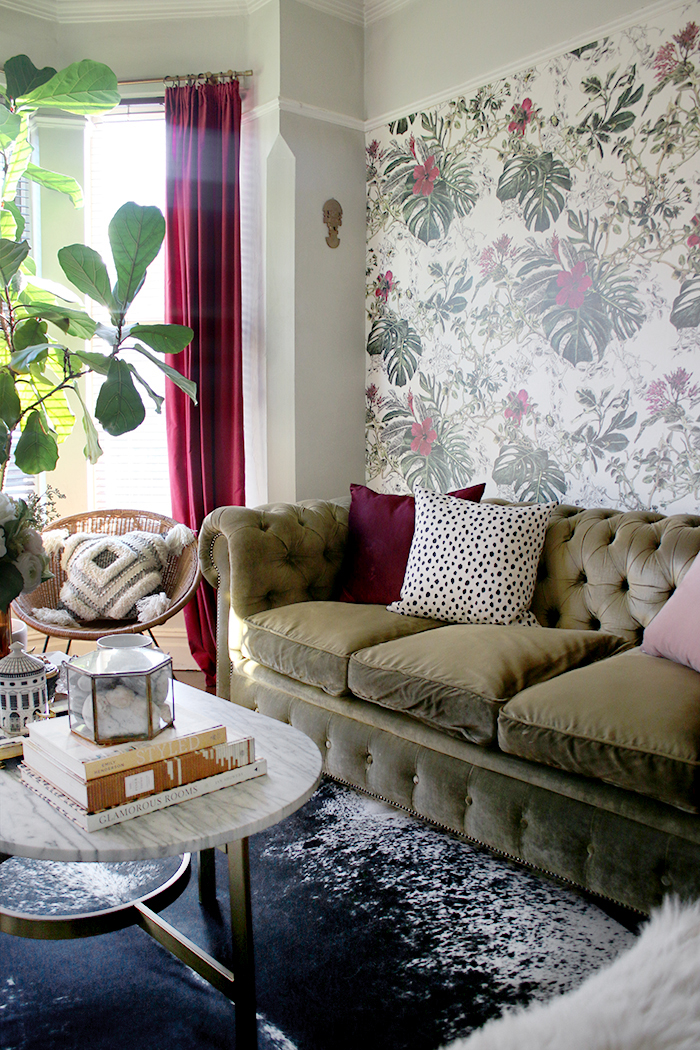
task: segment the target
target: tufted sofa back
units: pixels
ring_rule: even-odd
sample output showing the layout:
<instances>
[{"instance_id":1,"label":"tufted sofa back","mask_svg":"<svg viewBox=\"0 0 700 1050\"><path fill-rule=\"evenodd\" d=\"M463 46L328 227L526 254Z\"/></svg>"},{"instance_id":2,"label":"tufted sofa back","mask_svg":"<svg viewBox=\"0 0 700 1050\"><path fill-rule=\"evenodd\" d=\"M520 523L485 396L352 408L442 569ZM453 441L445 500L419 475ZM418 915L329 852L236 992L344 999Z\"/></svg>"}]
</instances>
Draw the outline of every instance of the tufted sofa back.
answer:
<instances>
[{"instance_id":1,"label":"tufted sofa back","mask_svg":"<svg viewBox=\"0 0 700 1050\"><path fill-rule=\"evenodd\" d=\"M644 629L673 592L700 549L700 516L684 515L664 516L653 512L619 511L601 508L585 510L561 504L553 513L545 541L532 608L542 625L565 628L600 629L640 641Z\"/></svg>"},{"instance_id":2,"label":"tufted sofa back","mask_svg":"<svg viewBox=\"0 0 700 1050\"><path fill-rule=\"evenodd\" d=\"M545 541L532 608L543 625L565 628L602 629L636 640L673 591L700 549L700 516L678 515L666 517L657 513L578 508L561 504L553 513ZM238 620L264 610L302 601L330 599L346 543L349 500L328 501L311 500L293 504L271 504L258 508L222 507L206 517L200 532L200 560L205 578L219 590L219 617L229 617L228 642L234 647Z\"/></svg>"}]
</instances>

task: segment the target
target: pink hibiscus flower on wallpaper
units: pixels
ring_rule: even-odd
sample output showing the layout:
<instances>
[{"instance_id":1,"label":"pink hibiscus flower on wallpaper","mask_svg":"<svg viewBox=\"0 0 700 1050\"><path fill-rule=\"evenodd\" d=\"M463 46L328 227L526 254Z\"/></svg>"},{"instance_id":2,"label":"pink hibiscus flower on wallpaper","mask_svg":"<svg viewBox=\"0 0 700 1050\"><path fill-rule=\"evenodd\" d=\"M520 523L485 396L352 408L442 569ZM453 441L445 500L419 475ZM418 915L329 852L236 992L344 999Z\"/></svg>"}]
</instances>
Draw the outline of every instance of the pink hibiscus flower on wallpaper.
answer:
<instances>
[{"instance_id":1,"label":"pink hibiscus flower on wallpaper","mask_svg":"<svg viewBox=\"0 0 700 1050\"><path fill-rule=\"evenodd\" d=\"M413 176L415 180L413 191L413 195L420 195L429 196L433 191L435 182L439 175L439 170L436 164L434 155L431 155L426 158L425 163L416 165L413 171Z\"/></svg>"},{"instance_id":2,"label":"pink hibiscus flower on wallpaper","mask_svg":"<svg viewBox=\"0 0 700 1050\"><path fill-rule=\"evenodd\" d=\"M691 223L694 228L694 232L691 233L687 239L687 245L690 247L694 247L700 244L700 234L697 232L700 227L700 218L698 215L694 215L691 220Z\"/></svg>"},{"instance_id":3,"label":"pink hibiscus flower on wallpaper","mask_svg":"<svg viewBox=\"0 0 700 1050\"><path fill-rule=\"evenodd\" d=\"M378 285L375 291L375 296L386 303L389 295L393 287L394 283L393 275L391 271L387 271L384 275L380 274L378 277Z\"/></svg>"},{"instance_id":4,"label":"pink hibiscus flower on wallpaper","mask_svg":"<svg viewBox=\"0 0 700 1050\"><path fill-rule=\"evenodd\" d=\"M585 273L586 263L582 261L575 264L572 270L560 272L557 277L557 284L560 290L555 298L558 305L576 309L580 308L583 304L586 292L592 285L592 278Z\"/></svg>"},{"instance_id":5,"label":"pink hibiscus flower on wallpaper","mask_svg":"<svg viewBox=\"0 0 700 1050\"><path fill-rule=\"evenodd\" d=\"M522 135L524 134L527 124L531 121L534 114L532 107L532 102L530 98L525 98L522 103L514 105L511 109L511 113L513 114L513 118L508 125L508 131L513 132L515 131Z\"/></svg>"},{"instance_id":6,"label":"pink hibiscus flower on wallpaper","mask_svg":"<svg viewBox=\"0 0 700 1050\"><path fill-rule=\"evenodd\" d=\"M411 444L411 450L418 453L424 457L430 455L432 444L437 439L437 433L432 427L432 417L426 417L421 424L417 421L412 424L411 432L413 436Z\"/></svg>"},{"instance_id":7,"label":"pink hibiscus flower on wallpaper","mask_svg":"<svg viewBox=\"0 0 700 1050\"><path fill-rule=\"evenodd\" d=\"M517 393L511 392L508 397L508 403L504 413L505 418L513 421L514 423L519 424L522 418L531 408L527 391L522 389Z\"/></svg>"}]
</instances>

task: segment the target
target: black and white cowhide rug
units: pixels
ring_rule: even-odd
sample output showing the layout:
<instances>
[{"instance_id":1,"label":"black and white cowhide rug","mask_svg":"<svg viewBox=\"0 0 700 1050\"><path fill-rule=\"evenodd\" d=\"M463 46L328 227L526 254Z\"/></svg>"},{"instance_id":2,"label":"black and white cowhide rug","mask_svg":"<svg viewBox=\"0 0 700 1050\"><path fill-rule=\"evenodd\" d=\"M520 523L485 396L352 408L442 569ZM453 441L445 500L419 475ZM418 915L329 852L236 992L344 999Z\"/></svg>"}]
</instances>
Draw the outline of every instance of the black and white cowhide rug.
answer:
<instances>
[{"instance_id":1,"label":"black and white cowhide rug","mask_svg":"<svg viewBox=\"0 0 700 1050\"><path fill-rule=\"evenodd\" d=\"M298 814L250 840L260 1050L433 1050L474 1030L507 1009L565 994L634 944L634 935L574 890L534 874L351 789L327 781ZM76 941L35 941L0 935L0 1050L211 1050L235 1047L232 1004L136 927L115 933ZM128 897L145 878L158 879L172 861L138 865L48 865L11 859L0 867L0 898L6 908L52 912L94 908L98 899L108 906ZM226 963L226 858L216 850L220 913L204 913L197 902L196 879L163 916Z\"/></svg>"}]
</instances>

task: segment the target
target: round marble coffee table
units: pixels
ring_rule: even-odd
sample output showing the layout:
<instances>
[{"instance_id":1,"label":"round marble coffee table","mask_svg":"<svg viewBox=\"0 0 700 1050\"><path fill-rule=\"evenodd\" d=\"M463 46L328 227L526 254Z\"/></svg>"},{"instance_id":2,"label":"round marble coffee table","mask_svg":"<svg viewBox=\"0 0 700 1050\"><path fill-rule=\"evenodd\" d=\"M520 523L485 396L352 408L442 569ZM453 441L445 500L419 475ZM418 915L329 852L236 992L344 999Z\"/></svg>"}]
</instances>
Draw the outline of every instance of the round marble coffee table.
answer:
<instances>
[{"instance_id":1,"label":"round marble coffee table","mask_svg":"<svg viewBox=\"0 0 700 1050\"><path fill-rule=\"evenodd\" d=\"M20 783L18 769L0 769L0 854L55 861L107 862L151 859L200 851L200 895L203 900L213 892L213 847L225 845L228 859L232 939L232 970L228 970L167 923L142 899L120 910L119 925L124 925L125 914L236 1003L236 1045L240 1050L257 1047L256 1013L248 838L290 815L311 797L321 778L322 759L316 744L293 727L176 682L175 711L184 706L228 726L235 735L253 734L257 756L267 758L266 775L88 834ZM0 901L0 931L24 936L59 937L76 935L51 925L65 920L46 917L31 919L2 910ZM88 932L105 932L105 926Z\"/></svg>"}]
</instances>

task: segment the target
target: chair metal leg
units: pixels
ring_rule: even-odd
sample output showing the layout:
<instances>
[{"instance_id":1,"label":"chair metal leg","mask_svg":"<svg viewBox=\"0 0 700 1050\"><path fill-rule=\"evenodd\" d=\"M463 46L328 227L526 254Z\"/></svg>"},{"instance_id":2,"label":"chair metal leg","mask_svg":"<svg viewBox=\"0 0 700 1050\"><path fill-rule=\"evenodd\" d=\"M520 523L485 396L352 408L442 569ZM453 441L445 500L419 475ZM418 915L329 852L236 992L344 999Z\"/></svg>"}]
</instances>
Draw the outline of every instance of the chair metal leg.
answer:
<instances>
[{"instance_id":1,"label":"chair metal leg","mask_svg":"<svg viewBox=\"0 0 700 1050\"><path fill-rule=\"evenodd\" d=\"M248 838L244 838L227 844L231 922L232 950L232 971L234 975L236 1050L257 1050L257 1030L254 962Z\"/></svg>"}]
</instances>

